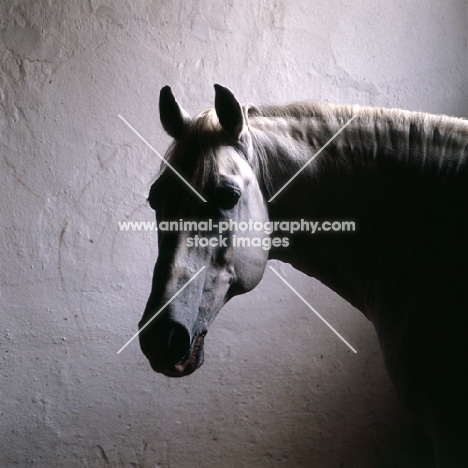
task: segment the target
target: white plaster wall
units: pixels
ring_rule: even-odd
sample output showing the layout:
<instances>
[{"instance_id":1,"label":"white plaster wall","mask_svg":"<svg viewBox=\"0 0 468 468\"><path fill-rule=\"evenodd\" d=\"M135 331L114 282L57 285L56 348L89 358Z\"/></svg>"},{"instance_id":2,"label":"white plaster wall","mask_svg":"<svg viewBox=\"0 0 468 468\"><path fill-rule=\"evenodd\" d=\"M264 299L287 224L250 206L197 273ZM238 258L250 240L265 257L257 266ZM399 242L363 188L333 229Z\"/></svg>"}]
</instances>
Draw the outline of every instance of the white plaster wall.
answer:
<instances>
[{"instance_id":1,"label":"white plaster wall","mask_svg":"<svg viewBox=\"0 0 468 468\"><path fill-rule=\"evenodd\" d=\"M467 117L468 111L467 1L412 0L405 2L369 1L149 0L76 0L58 1L2 0L0 4L0 221L0 322L0 466L81 467L406 467L431 466L418 461L428 451L400 405L384 370L373 330L361 314L322 285L284 266L276 265L295 286L359 351L355 356L327 330L277 278L269 272L254 292L230 302L207 334L205 366L188 378L173 381L152 372L136 341L118 356L117 351L135 331L149 292L153 265L158 253L154 234L118 232L117 221L154 219L144 199L159 166L157 159L116 116L121 113L162 153L170 141L159 125L157 106L159 88L169 83L192 115L213 103L213 82L229 85L243 102L275 103L306 99L398 107Z\"/></svg>"}]
</instances>

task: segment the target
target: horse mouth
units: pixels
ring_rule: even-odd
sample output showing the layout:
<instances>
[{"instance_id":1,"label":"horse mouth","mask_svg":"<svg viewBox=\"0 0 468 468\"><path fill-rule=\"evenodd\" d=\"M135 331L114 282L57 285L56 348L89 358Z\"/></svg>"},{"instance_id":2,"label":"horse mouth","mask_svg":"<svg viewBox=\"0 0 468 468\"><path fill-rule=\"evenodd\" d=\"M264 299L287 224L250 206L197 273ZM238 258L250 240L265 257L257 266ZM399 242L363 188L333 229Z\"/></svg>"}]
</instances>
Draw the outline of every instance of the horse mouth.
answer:
<instances>
[{"instance_id":1,"label":"horse mouth","mask_svg":"<svg viewBox=\"0 0 468 468\"><path fill-rule=\"evenodd\" d=\"M180 361L174 365L172 369L167 369L169 368L162 369L150 362L153 370L162 374L168 377L183 377L191 374L203 364L204 352L204 340L205 334L200 334L195 340L187 357L185 357Z\"/></svg>"}]
</instances>

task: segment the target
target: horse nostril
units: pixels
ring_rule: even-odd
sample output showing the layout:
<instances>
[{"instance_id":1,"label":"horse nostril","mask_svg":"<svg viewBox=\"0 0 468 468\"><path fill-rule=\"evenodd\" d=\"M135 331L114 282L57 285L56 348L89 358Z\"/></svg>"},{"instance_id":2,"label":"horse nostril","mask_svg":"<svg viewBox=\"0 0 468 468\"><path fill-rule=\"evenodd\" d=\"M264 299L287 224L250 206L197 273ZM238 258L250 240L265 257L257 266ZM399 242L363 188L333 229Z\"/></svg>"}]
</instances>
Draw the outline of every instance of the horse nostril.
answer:
<instances>
[{"instance_id":1,"label":"horse nostril","mask_svg":"<svg viewBox=\"0 0 468 468\"><path fill-rule=\"evenodd\" d=\"M170 320L160 323L152 324L140 333L140 345L143 352L152 363L158 366L171 367L175 364L182 361L187 358L190 352L191 340L189 331L182 325L176 322Z\"/></svg>"},{"instance_id":2,"label":"horse nostril","mask_svg":"<svg viewBox=\"0 0 468 468\"><path fill-rule=\"evenodd\" d=\"M173 324L172 328L168 332L166 342L166 346L167 356L171 362L175 362L174 363L182 361L185 356L190 352L190 336L186 328L181 325L177 324Z\"/></svg>"}]
</instances>

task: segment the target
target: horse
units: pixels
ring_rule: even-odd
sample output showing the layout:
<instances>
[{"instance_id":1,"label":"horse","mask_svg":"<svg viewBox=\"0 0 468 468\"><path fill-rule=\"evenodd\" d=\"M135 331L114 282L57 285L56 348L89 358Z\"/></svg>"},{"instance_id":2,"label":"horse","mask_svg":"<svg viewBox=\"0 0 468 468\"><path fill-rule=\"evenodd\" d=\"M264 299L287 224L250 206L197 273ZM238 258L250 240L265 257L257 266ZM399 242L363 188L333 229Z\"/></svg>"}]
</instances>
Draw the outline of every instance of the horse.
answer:
<instances>
[{"instance_id":1,"label":"horse","mask_svg":"<svg viewBox=\"0 0 468 468\"><path fill-rule=\"evenodd\" d=\"M149 192L148 201L156 213L158 229L158 252L151 292L139 326L140 347L154 371L176 378L192 374L204 362L204 340L209 327L224 304L235 296L252 290L261 281L268 259L280 260L319 280L361 311L374 325L388 373L401 399L432 440L437 467L452 468L468 465L466 385L468 192L468 121L452 117L400 110L310 102L267 106L241 105L230 89L215 84L215 106L193 118L182 108L168 85L160 91L159 110L163 129L174 139L164 158L165 164ZM324 221L352 219L356 227L355 232L288 232L286 239L280 223L307 219ZM270 228L261 230L243 229L251 221Z\"/></svg>"}]
</instances>

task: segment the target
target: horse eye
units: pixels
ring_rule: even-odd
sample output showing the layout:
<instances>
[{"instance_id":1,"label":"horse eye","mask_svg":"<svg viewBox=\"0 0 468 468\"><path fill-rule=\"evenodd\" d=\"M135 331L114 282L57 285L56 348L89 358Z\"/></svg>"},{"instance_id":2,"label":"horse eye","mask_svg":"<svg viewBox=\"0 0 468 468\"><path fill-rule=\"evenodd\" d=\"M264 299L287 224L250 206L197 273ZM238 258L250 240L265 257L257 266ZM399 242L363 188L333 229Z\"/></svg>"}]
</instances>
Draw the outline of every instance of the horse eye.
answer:
<instances>
[{"instance_id":1,"label":"horse eye","mask_svg":"<svg viewBox=\"0 0 468 468\"><path fill-rule=\"evenodd\" d=\"M223 209L232 209L237 203L241 195L239 191L231 188L227 189L218 190L215 200L219 207Z\"/></svg>"}]
</instances>

